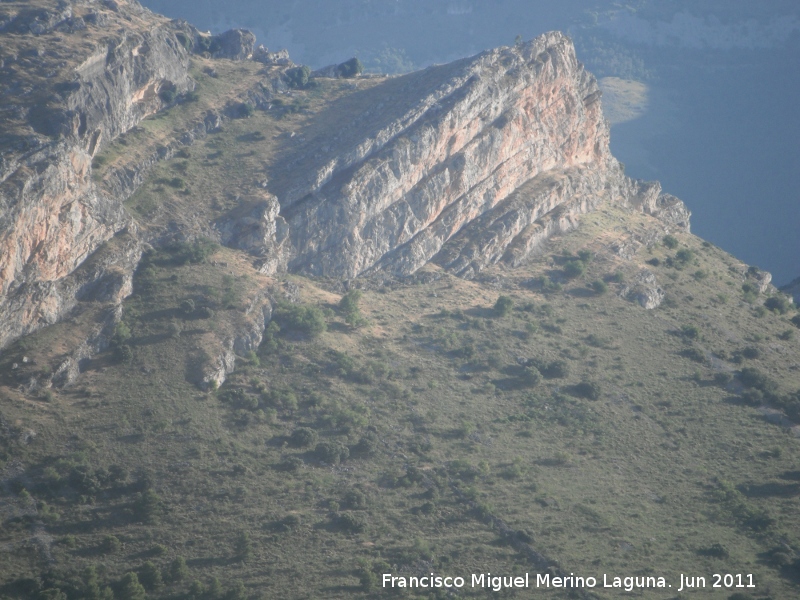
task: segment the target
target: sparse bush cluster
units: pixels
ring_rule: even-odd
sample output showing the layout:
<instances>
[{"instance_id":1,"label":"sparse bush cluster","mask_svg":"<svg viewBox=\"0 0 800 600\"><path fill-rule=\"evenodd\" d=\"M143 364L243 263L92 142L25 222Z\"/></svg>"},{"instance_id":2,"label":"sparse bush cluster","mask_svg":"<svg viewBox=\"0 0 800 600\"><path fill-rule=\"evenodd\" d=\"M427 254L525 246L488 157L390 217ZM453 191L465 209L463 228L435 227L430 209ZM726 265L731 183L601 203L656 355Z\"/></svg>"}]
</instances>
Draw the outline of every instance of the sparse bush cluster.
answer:
<instances>
[{"instance_id":1,"label":"sparse bush cluster","mask_svg":"<svg viewBox=\"0 0 800 600\"><path fill-rule=\"evenodd\" d=\"M558 359L549 361L541 359L534 359L529 362L528 366L533 366L540 372L543 377L549 379L566 378L569 374L569 365L566 361Z\"/></svg>"},{"instance_id":2,"label":"sparse bush cluster","mask_svg":"<svg viewBox=\"0 0 800 600\"><path fill-rule=\"evenodd\" d=\"M301 66L290 68L283 74L290 88L301 89L306 87L309 82L311 71L309 67L301 64Z\"/></svg>"},{"instance_id":3,"label":"sparse bush cluster","mask_svg":"<svg viewBox=\"0 0 800 600\"><path fill-rule=\"evenodd\" d=\"M363 294L360 289L352 289L342 296L338 306L339 311L349 325L353 327L358 327L366 324L366 320L361 314L359 305Z\"/></svg>"},{"instance_id":4,"label":"sparse bush cluster","mask_svg":"<svg viewBox=\"0 0 800 600\"><path fill-rule=\"evenodd\" d=\"M361 62L358 58L354 57L342 63L337 66L337 74L342 78L355 78L363 72L363 66Z\"/></svg>"},{"instance_id":5,"label":"sparse bush cluster","mask_svg":"<svg viewBox=\"0 0 800 600\"><path fill-rule=\"evenodd\" d=\"M293 331L302 333L313 338L319 336L327 330L327 325L324 314L320 308L316 306L285 303L279 303L274 312L273 317L279 324L282 331Z\"/></svg>"},{"instance_id":6,"label":"sparse bush cluster","mask_svg":"<svg viewBox=\"0 0 800 600\"><path fill-rule=\"evenodd\" d=\"M508 296L500 295L497 300L494 306L494 310L495 314L501 317L504 317L510 314L514 304L513 299Z\"/></svg>"}]
</instances>

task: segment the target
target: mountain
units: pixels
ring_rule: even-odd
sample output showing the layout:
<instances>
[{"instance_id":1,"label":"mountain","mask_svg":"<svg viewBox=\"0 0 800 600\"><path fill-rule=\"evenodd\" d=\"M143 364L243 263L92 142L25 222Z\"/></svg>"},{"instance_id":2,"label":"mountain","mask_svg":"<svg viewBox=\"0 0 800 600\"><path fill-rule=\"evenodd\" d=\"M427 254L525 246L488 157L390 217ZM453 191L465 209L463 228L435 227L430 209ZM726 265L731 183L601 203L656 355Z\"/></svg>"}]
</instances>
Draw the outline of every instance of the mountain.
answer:
<instances>
[{"instance_id":1,"label":"mountain","mask_svg":"<svg viewBox=\"0 0 800 600\"><path fill-rule=\"evenodd\" d=\"M796 308L762 272L689 233L689 209L657 183L631 180L611 153L598 83L579 61L569 38L556 32L401 76L360 76L357 59L315 71L262 48L242 29L211 35L123 0L79 2L4 2L0 14L3 124L0 231L0 469L4 548L10 549L0 592L11 598L156 597L370 597L384 586L384 577L463 576L472 595L472 574L583 576L579 591L554 589L554 596L617 597L619 589L586 586L585 578L639 577L657 598L680 586L680 573L741 573L752 597L790 597L798 591L797 423L800 413ZM442 590L415 590L437 598Z\"/></svg>"}]
</instances>

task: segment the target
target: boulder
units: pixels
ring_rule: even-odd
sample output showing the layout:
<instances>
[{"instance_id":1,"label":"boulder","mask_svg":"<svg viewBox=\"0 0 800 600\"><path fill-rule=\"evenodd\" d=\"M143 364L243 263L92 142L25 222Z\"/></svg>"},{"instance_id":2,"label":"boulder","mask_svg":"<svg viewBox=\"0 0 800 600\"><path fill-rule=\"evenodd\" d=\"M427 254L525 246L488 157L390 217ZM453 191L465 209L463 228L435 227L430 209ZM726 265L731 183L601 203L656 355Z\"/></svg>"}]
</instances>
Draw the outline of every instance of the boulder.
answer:
<instances>
[{"instance_id":1,"label":"boulder","mask_svg":"<svg viewBox=\"0 0 800 600\"><path fill-rule=\"evenodd\" d=\"M213 58L225 58L233 60L247 60L252 57L254 50L256 38L252 32L242 29L232 29L214 37L214 46L218 48L213 53Z\"/></svg>"}]
</instances>

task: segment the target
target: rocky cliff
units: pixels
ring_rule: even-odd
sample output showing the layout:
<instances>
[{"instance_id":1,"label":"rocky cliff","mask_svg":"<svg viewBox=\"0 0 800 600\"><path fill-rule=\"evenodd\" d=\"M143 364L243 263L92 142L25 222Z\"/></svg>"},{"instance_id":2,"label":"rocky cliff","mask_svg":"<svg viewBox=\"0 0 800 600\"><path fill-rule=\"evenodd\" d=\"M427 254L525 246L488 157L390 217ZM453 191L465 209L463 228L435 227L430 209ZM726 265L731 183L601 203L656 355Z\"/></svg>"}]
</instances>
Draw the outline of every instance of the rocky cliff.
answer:
<instances>
[{"instance_id":1,"label":"rocky cliff","mask_svg":"<svg viewBox=\"0 0 800 600\"><path fill-rule=\"evenodd\" d=\"M595 80L577 60L571 41L560 33L548 33L527 44L493 50L472 58L390 80L368 92L375 97L370 109L355 115L334 134L312 135L292 147L272 170L271 190L277 197L281 213L263 206L264 243L250 248L260 255L273 257L266 263L270 269L283 268L312 275L350 278L362 275L407 275L432 260L455 273L467 276L504 257L517 263L545 237L574 226L576 216L591 209L602 200L622 201L653 215L663 216L673 227L688 230L688 212L678 200L660 193L658 184L638 184L627 179L609 150L609 131L600 107L600 93Z\"/></svg>"},{"instance_id":2,"label":"rocky cliff","mask_svg":"<svg viewBox=\"0 0 800 600\"><path fill-rule=\"evenodd\" d=\"M219 241L260 257L262 273L288 271L347 279L366 274L380 278L408 275L430 261L467 278L500 259L516 265L553 233L575 227L578 217L603 201L618 201L664 218L666 227L688 229L688 212L677 199L660 193L659 186L629 181L609 150L609 130L601 111L598 85L577 59L571 41L560 33L550 33L526 43L384 81L354 95L364 95L371 108L334 116L323 111L310 119L309 133L282 140L276 159L266 166L266 199L212 219ZM4 112L0 177L0 346L64 316L80 298L118 302L131 291L131 277L143 252L137 223L122 204L146 178L148 170L173 152L163 145L153 149L121 186L97 186L93 179L93 158L104 146L195 87L189 74L191 54L245 60L252 58L254 36L240 31L209 39L184 22L170 22L131 2L89 3L44 1L3 3L0 32L6 42L0 63ZM256 77L252 88L260 87L258 104L268 111L270 98L287 92L285 85L266 86ZM191 131L219 128L219 114L200 118ZM267 66L274 83L291 64L288 60ZM106 243L124 230L125 243Z\"/></svg>"},{"instance_id":3,"label":"rocky cliff","mask_svg":"<svg viewBox=\"0 0 800 600\"><path fill-rule=\"evenodd\" d=\"M0 89L2 128L0 135L0 348L16 337L56 321L74 306L77 297L88 296L87 290L109 287L100 281L107 276L118 283L118 290L103 297L119 301L130 290L130 277L142 253L137 244L121 244L117 250L101 247L121 230L136 231L136 226L121 206L124 198L103 193L92 181L92 158L102 147L195 86L188 72L190 51L201 37L192 27L156 16L133 1L41 2L6 2L0 10ZM96 262L112 269L79 269L95 251L108 254ZM216 52L241 52L227 37Z\"/></svg>"}]
</instances>

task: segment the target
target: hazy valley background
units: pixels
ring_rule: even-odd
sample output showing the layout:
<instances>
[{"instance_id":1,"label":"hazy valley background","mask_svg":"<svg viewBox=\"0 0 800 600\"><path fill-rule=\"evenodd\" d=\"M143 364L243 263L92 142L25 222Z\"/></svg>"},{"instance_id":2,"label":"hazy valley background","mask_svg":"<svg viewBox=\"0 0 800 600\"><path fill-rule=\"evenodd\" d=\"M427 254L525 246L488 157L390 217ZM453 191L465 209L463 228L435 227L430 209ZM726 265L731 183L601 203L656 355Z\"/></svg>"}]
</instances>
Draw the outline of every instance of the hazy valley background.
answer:
<instances>
[{"instance_id":1,"label":"hazy valley background","mask_svg":"<svg viewBox=\"0 0 800 600\"><path fill-rule=\"evenodd\" d=\"M800 221L800 113L795 109L800 85L800 7L793 1L777 0L766 3L718 0L620 3L568 0L558 3L523 0L284 0L141 0L146 7L174 18L181 18L216 33L232 27L250 28L269 49L287 48L293 60L316 68L357 55L371 72L401 73L467 56L498 45L511 45L518 34L527 40L547 30L565 30L574 38L580 59L603 81L608 106L615 95L611 148L632 177L661 180L665 190L683 199L693 212L693 231L750 263L771 271L778 286L800 275L800 236L796 235ZM639 81L639 87L612 78Z\"/></svg>"}]
</instances>

